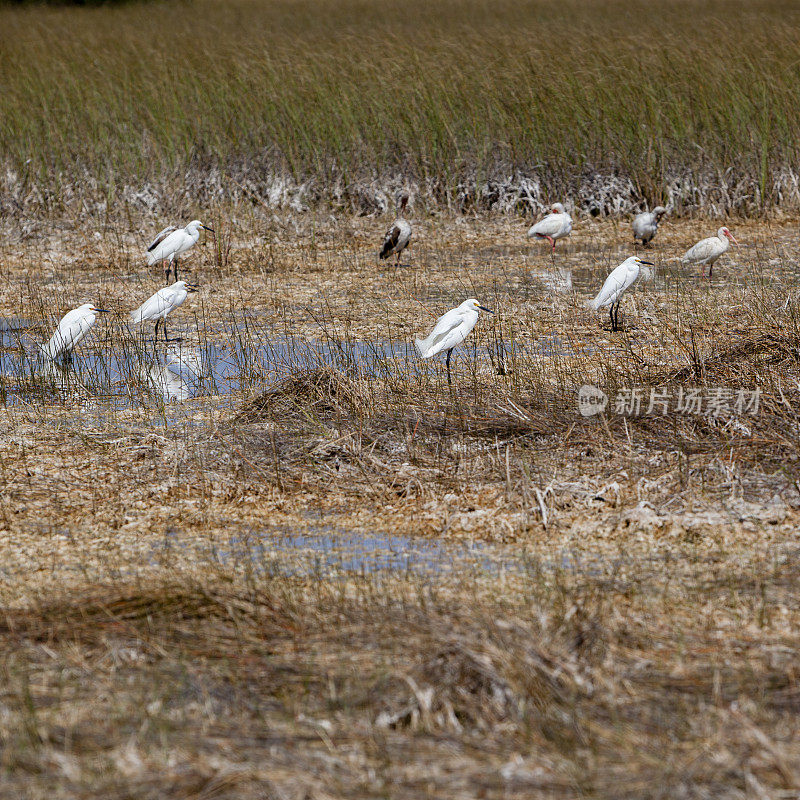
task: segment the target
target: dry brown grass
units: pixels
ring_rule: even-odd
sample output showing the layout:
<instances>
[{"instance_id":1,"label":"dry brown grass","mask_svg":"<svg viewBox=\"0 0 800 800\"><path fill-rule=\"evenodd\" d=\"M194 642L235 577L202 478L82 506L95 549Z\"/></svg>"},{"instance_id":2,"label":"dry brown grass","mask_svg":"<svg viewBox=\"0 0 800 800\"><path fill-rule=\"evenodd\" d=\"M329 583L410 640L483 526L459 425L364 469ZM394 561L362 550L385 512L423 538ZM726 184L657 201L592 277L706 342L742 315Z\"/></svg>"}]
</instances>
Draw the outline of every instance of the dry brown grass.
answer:
<instances>
[{"instance_id":1,"label":"dry brown grass","mask_svg":"<svg viewBox=\"0 0 800 800\"><path fill-rule=\"evenodd\" d=\"M789 549L786 559L740 563L719 553L710 561L685 553L682 563L636 564L635 570L531 573L506 580L501 593L482 584L452 596L434 587L376 584L358 578L342 585L251 577L246 583L171 581L168 585L89 587L80 596L48 597L25 611L6 612L0 632L3 648L2 788L9 796L50 797L465 797L603 796L618 797L791 796L800 764L796 746L797 678L792 655L797 646L796 561Z\"/></svg>"},{"instance_id":2,"label":"dry brown grass","mask_svg":"<svg viewBox=\"0 0 800 800\"><path fill-rule=\"evenodd\" d=\"M373 372L353 363L305 365L266 387L250 356L240 361L253 375L230 398L205 397L181 411L139 394L131 409L114 410L94 383L53 400L18 392L14 375L3 378L8 400L0 422L0 750L0 796L35 798L553 797L791 797L797 793L797 559L799 348L795 311L777 312L790 287L794 228L743 223L734 231L745 247L715 267L716 281L700 282L687 270L671 273L669 260L698 235L687 223L666 224L653 253L669 284L641 287L623 303L629 330L614 336L580 303L625 251L615 226L583 223L555 260L520 243L520 230L494 221L420 219L408 270L382 270L368 257L385 220L253 219L218 226L227 262L206 244L186 264L207 288L176 315L175 328L200 345L236 338L249 354L265 339L294 332L342 346L366 339L406 341L445 309L473 294L496 308L497 319L483 318L473 337L481 349L457 354L452 391L441 368L388 358ZM133 346L118 320L157 280L140 268L138 235L121 229L96 240L91 227L2 241L0 311L9 316L29 305L32 335L44 337L55 316L88 294L119 312L77 355ZM339 572L276 544L287 531L319 535L326 529L483 546L476 560L441 571ZM755 417L579 417L574 392L585 381L605 387L761 387L763 408ZM559 267L575 269L576 292L551 292L544 284ZM515 349L500 375L497 343Z\"/></svg>"}]
</instances>

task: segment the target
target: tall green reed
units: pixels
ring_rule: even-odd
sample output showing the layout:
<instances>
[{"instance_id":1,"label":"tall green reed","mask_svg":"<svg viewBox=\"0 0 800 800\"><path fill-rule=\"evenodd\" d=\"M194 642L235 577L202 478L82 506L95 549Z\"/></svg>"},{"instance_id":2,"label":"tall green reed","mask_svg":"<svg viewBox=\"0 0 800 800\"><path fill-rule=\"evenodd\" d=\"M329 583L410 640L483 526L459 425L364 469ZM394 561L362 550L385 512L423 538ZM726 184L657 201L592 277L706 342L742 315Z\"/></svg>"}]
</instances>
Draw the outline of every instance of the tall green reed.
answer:
<instances>
[{"instance_id":1,"label":"tall green reed","mask_svg":"<svg viewBox=\"0 0 800 800\"><path fill-rule=\"evenodd\" d=\"M786 2L673 2L653 12L649 3L504 2L488 5L477 0L439 3L338 0L319 3L196 0L190 3L129 4L121 8L0 8L0 150L25 182L47 186L55 195L84 180L111 199L122 185L164 180L179 189L190 177L214 171L262 180L270 173L313 182L322 196L335 185L346 195L351 184L398 173L430 185L444 197L469 180L504 177L515 170L536 171L558 189L585 170L603 169L630 177L643 194L654 196L681 170L752 178L764 204L774 201L772 182L777 171L797 165L796 123L800 113L800 69L796 61L800 12Z\"/></svg>"}]
</instances>

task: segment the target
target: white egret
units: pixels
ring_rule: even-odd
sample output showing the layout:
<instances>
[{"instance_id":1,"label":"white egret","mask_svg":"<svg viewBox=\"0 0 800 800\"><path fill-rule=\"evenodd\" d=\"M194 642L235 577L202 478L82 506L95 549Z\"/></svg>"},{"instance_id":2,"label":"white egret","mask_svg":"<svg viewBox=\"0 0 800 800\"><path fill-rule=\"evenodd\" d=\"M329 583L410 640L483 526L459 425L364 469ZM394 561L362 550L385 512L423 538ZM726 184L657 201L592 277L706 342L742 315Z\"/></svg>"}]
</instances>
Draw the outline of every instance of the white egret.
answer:
<instances>
[{"instance_id":1,"label":"white egret","mask_svg":"<svg viewBox=\"0 0 800 800\"><path fill-rule=\"evenodd\" d=\"M43 353L54 360L60 357L67 362L71 357L72 351L85 337L96 322L98 313L107 313L105 309L101 309L90 303L86 303L68 312L61 320L55 332L46 346L41 348Z\"/></svg>"},{"instance_id":2,"label":"white egret","mask_svg":"<svg viewBox=\"0 0 800 800\"><path fill-rule=\"evenodd\" d=\"M709 267L708 275L710 279L715 261L729 249L731 242L738 247L738 243L727 227L721 227L715 236L701 240L689 249L683 256L682 261L701 265L701 276L706 263Z\"/></svg>"},{"instance_id":3,"label":"white egret","mask_svg":"<svg viewBox=\"0 0 800 800\"><path fill-rule=\"evenodd\" d=\"M197 291L197 287L189 284L185 281L178 281L170 286L160 289L135 311L131 312L131 320L133 324L138 324L148 320L156 320L154 338L157 338L158 325L163 321L165 342L170 341L167 337L166 320L167 315L182 305L185 301L189 293Z\"/></svg>"},{"instance_id":4,"label":"white egret","mask_svg":"<svg viewBox=\"0 0 800 800\"><path fill-rule=\"evenodd\" d=\"M646 246L655 237L661 217L667 213L667 209L661 206L657 206L651 211L638 214L634 219L632 224L634 240L641 240L642 244Z\"/></svg>"},{"instance_id":5,"label":"white egret","mask_svg":"<svg viewBox=\"0 0 800 800\"><path fill-rule=\"evenodd\" d=\"M412 231L410 223L404 217L405 209L409 199L408 194L403 194L400 200L400 204L398 217L392 224L386 233L382 247L379 255L380 259L385 259L395 253L397 259L396 266L400 264L400 254L408 245L411 237Z\"/></svg>"},{"instance_id":6,"label":"white egret","mask_svg":"<svg viewBox=\"0 0 800 800\"><path fill-rule=\"evenodd\" d=\"M529 238L547 239L552 247L552 252L555 251L555 241L569 235L572 229L572 218L565 211L564 206L560 203L554 203L551 208L551 213L546 216L530 228L527 234Z\"/></svg>"},{"instance_id":7,"label":"white egret","mask_svg":"<svg viewBox=\"0 0 800 800\"><path fill-rule=\"evenodd\" d=\"M597 310L606 306L610 306L610 317L613 331L619 331L618 315L620 302L625 291L640 277L641 265L655 266L651 262L645 261L637 256L631 256L613 270L607 278L600 292L589 304L592 309Z\"/></svg>"},{"instance_id":8,"label":"white egret","mask_svg":"<svg viewBox=\"0 0 800 800\"><path fill-rule=\"evenodd\" d=\"M421 358L427 359L443 351L447 352L446 362L449 384L451 383L450 364L452 350L457 346L462 343L476 325L481 310L490 313L494 313L474 299L468 299L456 308L449 311L438 319L432 331L426 339L415 339L415 347Z\"/></svg>"},{"instance_id":9,"label":"white egret","mask_svg":"<svg viewBox=\"0 0 800 800\"><path fill-rule=\"evenodd\" d=\"M165 275L168 282L171 269L174 267L174 279L178 281L178 261L177 257L186 252L198 242L201 228L214 233L213 229L205 225L198 220L193 220L184 228L178 228L170 225L161 231L147 249L147 260L149 267L160 261L166 261Z\"/></svg>"}]
</instances>

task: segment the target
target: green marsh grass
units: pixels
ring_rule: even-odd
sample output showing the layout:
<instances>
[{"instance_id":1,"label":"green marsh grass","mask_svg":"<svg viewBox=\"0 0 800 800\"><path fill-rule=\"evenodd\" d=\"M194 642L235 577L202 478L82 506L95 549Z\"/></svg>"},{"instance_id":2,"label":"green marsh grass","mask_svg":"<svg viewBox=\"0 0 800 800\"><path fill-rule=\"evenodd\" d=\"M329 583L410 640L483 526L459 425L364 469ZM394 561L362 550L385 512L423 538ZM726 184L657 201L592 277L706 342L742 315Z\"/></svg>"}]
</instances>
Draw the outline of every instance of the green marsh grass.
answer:
<instances>
[{"instance_id":1,"label":"green marsh grass","mask_svg":"<svg viewBox=\"0 0 800 800\"><path fill-rule=\"evenodd\" d=\"M404 181L418 185L424 202L456 209L488 207L492 201L487 182L512 182L517 172L540 181L537 203L582 190L586 205L593 174L621 177L628 202L670 198L683 210L756 212L775 204L799 207L800 200L786 177L798 171L797 123L800 118L800 67L795 56L800 42L800 9L782 0L672 0L654 7L650 2L531 2L341 0L195 1L131 3L115 8L0 7L0 153L17 178L8 182L8 211L18 204L61 212L79 200L104 203L91 213L111 213L134 190L151 185L161 207L175 213L220 195L241 201L273 204L269 193L287 181L305 186L304 202L323 201L373 209L375 189L388 190Z\"/></svg>"}]
</instances>

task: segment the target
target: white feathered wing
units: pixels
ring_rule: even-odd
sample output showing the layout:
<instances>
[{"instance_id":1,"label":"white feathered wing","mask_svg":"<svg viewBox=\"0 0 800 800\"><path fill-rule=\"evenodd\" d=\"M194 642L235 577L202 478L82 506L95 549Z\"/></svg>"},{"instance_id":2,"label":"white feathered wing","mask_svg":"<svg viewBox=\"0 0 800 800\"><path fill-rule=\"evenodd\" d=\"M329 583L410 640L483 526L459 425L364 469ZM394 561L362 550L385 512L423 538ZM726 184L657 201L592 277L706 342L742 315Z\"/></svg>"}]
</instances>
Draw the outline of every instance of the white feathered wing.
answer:
<instances>
[{"instance_id":1,"label":"white feathered wing","mask_svg":"<svg viewBox=\"0 0 800 800\"><path fill-rule=\"evenodd\" d=\"M638 279L640 272L640 266L636 263L630 263L626 261L619 265L610 273L598 295L590 303L590 307L595 310L614 304L631 285Z\"/></svg>"},{"instance_id":2,"label":"white feathered wing","mask_svg":"<svg viewBox=\"0 0 800 800\"><path fill-rule=\"evenodd\" d=\"M433 330L425 339L415 339L415 346L419 355L424 359L429 358L439 353L452 348L460 344L474 327L478 317L477 313L472 314L470 319L457 308L449 311L437 320Z\"/></svg>"},{"instance_id":3,"label":"white feathered wing","mask_svg":"<svg viewBox=\"0 0 800 800\"><path fill-rule=\"evenodd\" d=\"M65 315L59 323L58 327L46 346L42 348L43 352L51 358L55 359L67 352L71 352L85 337L96 321L96 315L83 306L72 310Z\"/></svg>"},{"instance_id":4,"label":"white feathered wing","mask_svg":"<svg viewBox=\"0 0 800 800\"><path fill-rule=\"evenodd\" d=\"M186 291L170 286L159 290L137 309L131 313L131 320L134 325L147 320L153 320L164 317L183 303L186 298Z\"/></svg>"}]
</instances>

